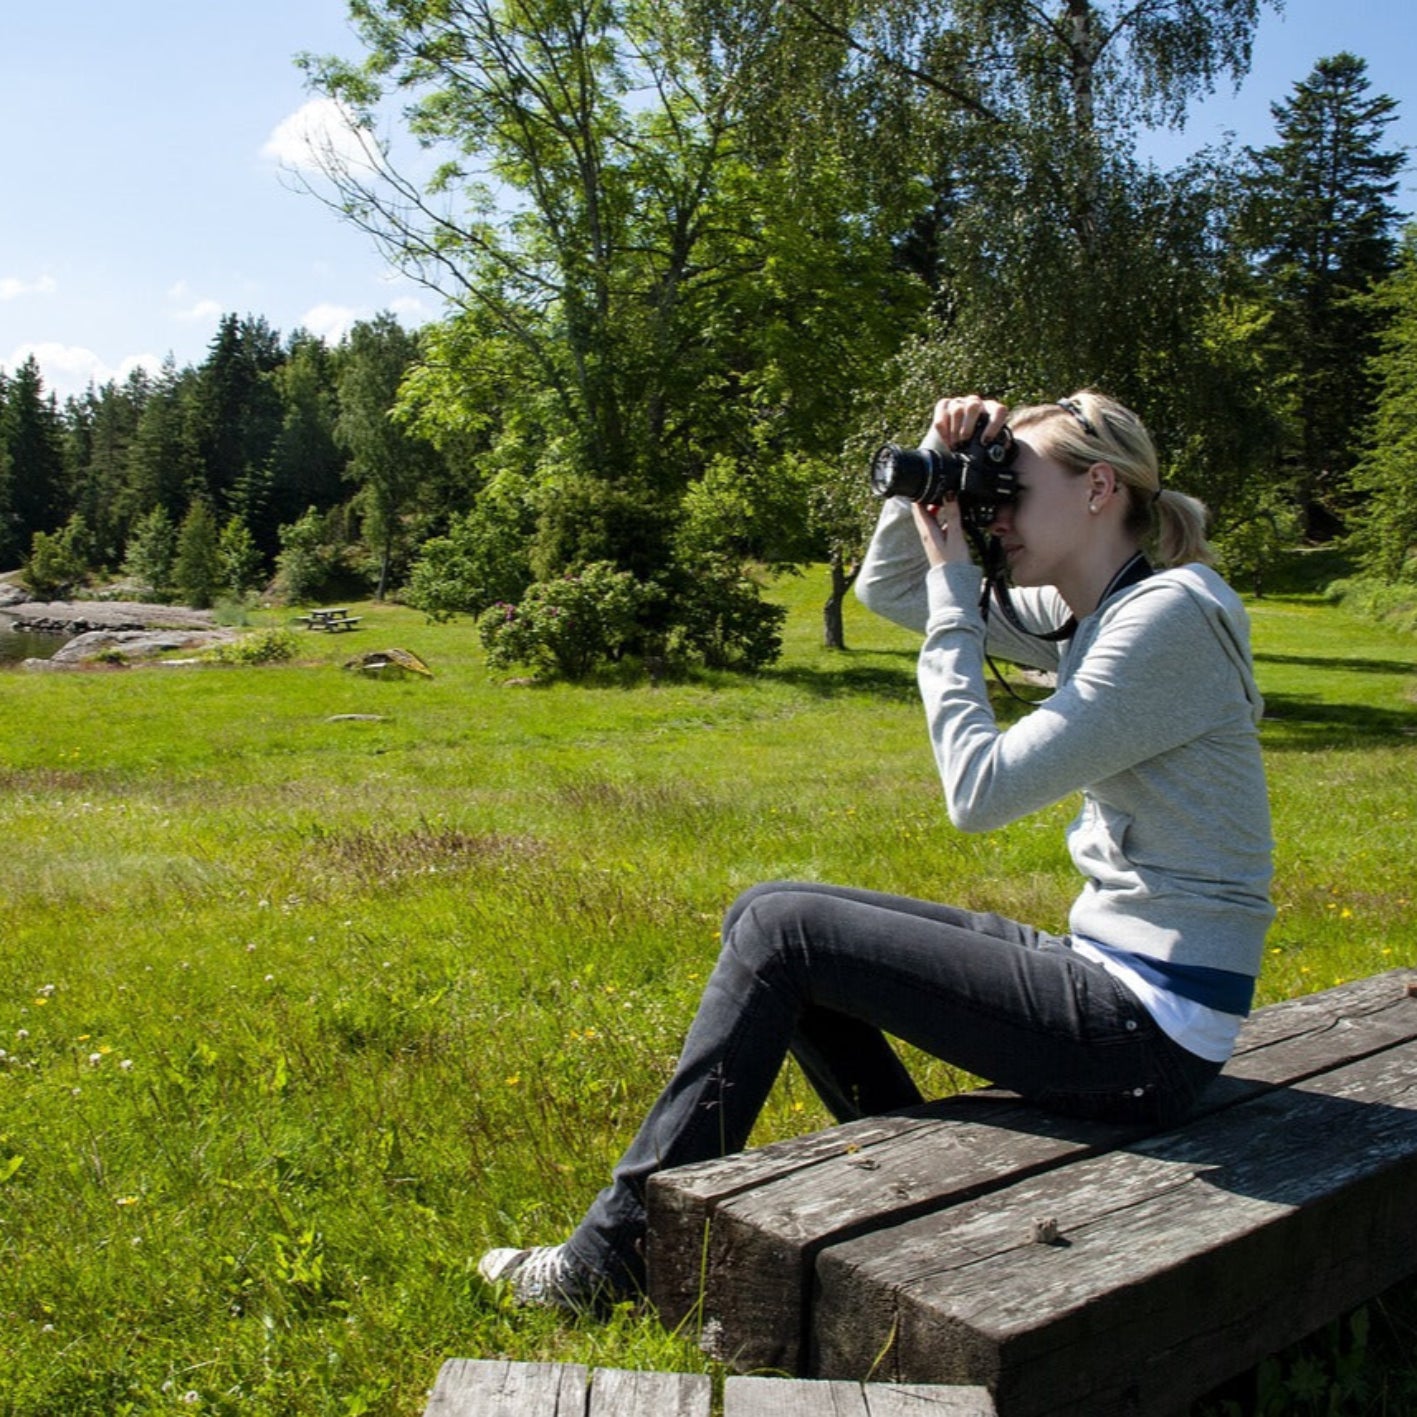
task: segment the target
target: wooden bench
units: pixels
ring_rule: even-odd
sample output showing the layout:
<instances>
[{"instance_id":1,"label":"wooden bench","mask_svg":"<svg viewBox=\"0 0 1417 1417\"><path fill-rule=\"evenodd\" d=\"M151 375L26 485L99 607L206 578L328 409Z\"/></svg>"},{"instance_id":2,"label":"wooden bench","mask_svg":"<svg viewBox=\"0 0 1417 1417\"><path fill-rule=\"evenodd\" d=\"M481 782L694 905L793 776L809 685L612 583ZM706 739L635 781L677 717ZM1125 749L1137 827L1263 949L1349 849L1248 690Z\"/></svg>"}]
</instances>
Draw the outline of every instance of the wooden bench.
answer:
<instances>
[{"instance_id":1,"label":"wooden bench","mask_svg":"<svg viewBox=\"0 0 1417 1417\"><path fill-rule=\"evenodd\" d=\"M1188 1125L1164 1134L1051 1117L1000 1091L975 1093L661 1174L649 1187L649 1293L666 1325L689 1325L710 1353L740 1370L777 1370L816 1378L987 1386L1001 1417L1179 1413L1205 1392L1417 1270L1417 970L1400 970L1257 1011L1247 1022L1237 1053Z\"/></svg>"},{"instance_id":2,"label":"wooden bench","mask_svg":"<svg viewBox=\"0 0 1417 1417\"><path fill-rule=\"evenodd\" d=\"M443 1364L424 1417L711 1417L713 1381L706 1375L600 1369L592 1371L581 1365L454 1359ZM722 1417L994 1417L994 1407L985 1389L929 1385L895 1386L731 1376L724 1383Z\"/></svg>"},{"instance_id":3,"label":"wooden bench","mask_svg":"<svg viewBox=\"0 0 1417 1417\"><path fill-rule=\"evenodd\" d=\"M309 629L335 633L355 629L363 617L350 615L346 608L330 608L313 610L297 619Z\"/></svg>"}]
</instances>

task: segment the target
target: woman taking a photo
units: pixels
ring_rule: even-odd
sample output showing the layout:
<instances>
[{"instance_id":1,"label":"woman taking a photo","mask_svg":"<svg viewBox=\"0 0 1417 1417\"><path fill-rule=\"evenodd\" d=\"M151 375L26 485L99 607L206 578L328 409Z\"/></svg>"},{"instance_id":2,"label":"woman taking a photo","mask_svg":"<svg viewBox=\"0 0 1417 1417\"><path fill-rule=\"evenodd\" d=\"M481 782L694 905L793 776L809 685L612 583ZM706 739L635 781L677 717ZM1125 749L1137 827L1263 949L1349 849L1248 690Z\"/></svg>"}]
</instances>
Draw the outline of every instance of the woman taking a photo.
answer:
<instances>
[{"instance_id":1,"label":"woman taking a photo","mask_svg":"<svg viewBox=\"0 0 1417 1417\"><path fill-rule=\"evenodd\" d=\"M1246 612L1210 566L1201 504L1160 484L1156 454L1141 421L1114 400L1090 391L1015 412L975 396L940 401L926 445L939 452L1012 433L1016 492L996 506L991 524L1014 591L981 601L981 578L956 500L931 509L895 496L886 502L857 584L868 608L925 635L917 675L950 820L963 831L991 831L1080 791L1082 808L1067 831L1067 848L1084 882L1061 934L969 909L830 885L775 882L750 889L726 912L722 949L673 1074L612 1176L568 1241L557 1246L489 1251L478 1266L487 1279L507 1283L516 1302L583 1310L642 1288L646 1182L655 1171L740 1150L789 1051L838 1121L905 1108L924 1100L887 1040L888 1034L1057 1112L1167 1126L1182 1117L1228 1057L1252 997L1271 909L1271 829L1257 733L1262 704L1252 676ZM998 726L985 689L987 653L1054 672L1056 690L1007 730Z\"/></svg>"}]
</instances>

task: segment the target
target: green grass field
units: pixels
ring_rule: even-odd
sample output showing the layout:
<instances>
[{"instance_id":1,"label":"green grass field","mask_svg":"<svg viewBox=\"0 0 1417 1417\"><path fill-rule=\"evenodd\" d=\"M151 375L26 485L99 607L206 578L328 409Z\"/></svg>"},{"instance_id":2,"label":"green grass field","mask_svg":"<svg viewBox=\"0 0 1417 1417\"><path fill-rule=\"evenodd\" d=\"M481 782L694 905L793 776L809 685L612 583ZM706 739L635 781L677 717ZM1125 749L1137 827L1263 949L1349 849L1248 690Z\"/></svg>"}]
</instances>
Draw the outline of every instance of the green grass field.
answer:
<instances>
[{"instance_id":1,"label":"green grass field","mask_svg":"<svg viewBox=\"0 0 1417 1417\"><path fill-rule=\"evenodd\" d=\"M475 1278L474 1259L489 1244L559 1240L582 1211L666 1074L715 951L719 913L742 888L774 876L823 879L942 897L1060 927L1075 885L1061 842L1071 803L985 837L957 835L944 818L913 683L913 640L850 606L846 655L818 650L822 574L779 584L792 613L782 663L756 678L708 675L658 686L505 686L487 674L469 622L435 626L401 608L364 604L361 630L337 637L301 633L299 661L281 666L0 675L0 784L6 805L0 943L0 1412L10 1417L197 1411L250 1414L418 1414L444 1356L563 1358L617 1366L704 1367L693 1342L626 1308L605 1326L508 1311ZM1278 848L1277 906L1262 1003L1414 961L1417 642L1354 620L1317 599L1293 595L1252 604ZM826 1120L803 1083L788 1073L763 1116L761 1138L810 1130ZM341 667L356 652L393 645L418 652L436 671L433 681L374 681ZM927 1089L949 1091L970 1080L921 1062Z\"/></svg>"}]
</instances>

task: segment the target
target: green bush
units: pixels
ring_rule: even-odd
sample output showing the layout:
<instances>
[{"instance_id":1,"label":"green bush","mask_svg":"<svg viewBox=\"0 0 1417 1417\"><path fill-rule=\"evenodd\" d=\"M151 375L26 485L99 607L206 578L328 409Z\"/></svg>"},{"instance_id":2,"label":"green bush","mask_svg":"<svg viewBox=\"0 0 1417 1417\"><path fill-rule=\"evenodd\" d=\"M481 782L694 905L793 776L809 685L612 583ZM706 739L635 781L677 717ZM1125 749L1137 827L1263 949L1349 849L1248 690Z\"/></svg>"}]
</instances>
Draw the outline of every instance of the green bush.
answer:
<instances>
[{"instance_id":1,"label":"green bush","mask_svg":"<svg viewBox=\"0 0 1417 1417\"><path fill-rule=\"evenodd\" d=\"M475 506L464 515L454 518L446 535L425 541L400 598L438 622L458 613L479 614L493 604L519 599L533 579L526 548L535 523L530 507L517 491L504 489L494 483L481 494Z\"/></svg>"},{"instance_id":2,"label":"green bush","mask_svg":"<svg viewBox=\"0 0 1417 1417\"><path fill-rule=\"evenodd\" d=\"M318 598L319 593L335 574L339 565L339 549L332 545L325 519L312 506L297 522L279 527L281 550L277 557L277 578L281 595L290 604L308 603Z\"/></svg>"},{"instance_id":3,"label":"green bush","mask_svg":"<svg viewBox=\"0 0 1417 1417\"><path fill-rule=\"evenodd\" d=\"M40 599L53 600L62 598L82 583L87 569L81 547L84 530L75 517L63 530L53 533L35 532L32 541L32 550L24 569L24 581L31 593Z\"/></svg>"},{"instance_id":4,"label":"green bush","mask_svg":"<svg viewBox=\"0 0 1417 1417\"><path fill-rule=\"evenodd\" d=\"M671 659L701 661L710 668L729 668L756 671L775 661L780 656L786 612L782 606L763 600L759 585L728 557L706 557L692 565L673 598L673 621L667 642Z\"/></svg>"},{"instance_id":5,"label":"green bush","mask_svg":"<svg viewBox=\"0 0 1417 1417\"><path fill-rule=\"evenodd\" d=\"M600 562L561 577L532 584L518 605L503 602L492 606L478 619L478 633L486 649L488 666L499 671L523 664L544 677L559 676L573 681L584 679L596 666L617 659L638 633L638 615L655 594L651 588L608 563Z\"/></svg>"},{"instance_id":6,"label":"green bush","mask_svg":"<svg viewBox=\"0 0 1417 1417\"><path fill-rule=\"evenodd\" d=\"M1417 632L1417 575L1412 579L1391 583L1368 577L1356 577L1334 581L1328 588L1328 598L1349 611L1370 620L1407 633Z\"/></svg>"},{"instance_id":7,"label":"green bush","mask_svg":"<svg viewBox=\"0 0 1417 1417\"><path fill-rule=\"evenodd\" d=\"M230 665L258 665L288 661L295 656L299 643L298 637L291 630L281 627L269 627L213 647L206 656L214 662Z\"/></svg>"}]
</instances>

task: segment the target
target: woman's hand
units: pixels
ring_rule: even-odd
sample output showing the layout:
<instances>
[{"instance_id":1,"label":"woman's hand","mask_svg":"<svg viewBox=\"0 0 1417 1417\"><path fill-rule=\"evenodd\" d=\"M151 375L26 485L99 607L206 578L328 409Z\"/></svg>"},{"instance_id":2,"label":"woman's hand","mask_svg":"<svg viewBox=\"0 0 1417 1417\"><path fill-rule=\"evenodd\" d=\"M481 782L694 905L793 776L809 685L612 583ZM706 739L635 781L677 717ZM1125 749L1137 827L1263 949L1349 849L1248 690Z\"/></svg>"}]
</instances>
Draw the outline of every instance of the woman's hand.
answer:
<instances>
[{"instance_id":1,"label":"woman's hand","mask_svg":"<svg viewBox=\"0 0 1417 1417\"><path fill-rule=\"evenodd\" d=\"M997 437L1004 427L1009 411L1007 406L994 400L987 400L977 394L960 397L941 399L935 407L933 430L947 448L954 449L967 445L974 435L975 428L982 414L988 421L984 430L984 440L989 441Z\"/></svg>"},{"instance_id":2,"label":"woman's hand","mask_svg":"<svg viewBox=\"0 0 1417 1417\"><path fill-rule=\"evenodd\" d=\"M948 449L954 449L967 445L971 441L981 415L987 419L984 434L985 441L995 438L1002 431L1008 415L1008 407L996 401L983 399L979 394L940 400L936 405L932 430ZM928 508L915 504L913 512L925 553L931 567L953 562L968 562L972 560L968 539L962 527L958 502L952 497L940 508Z\"/></svg>"}]
</instances>

